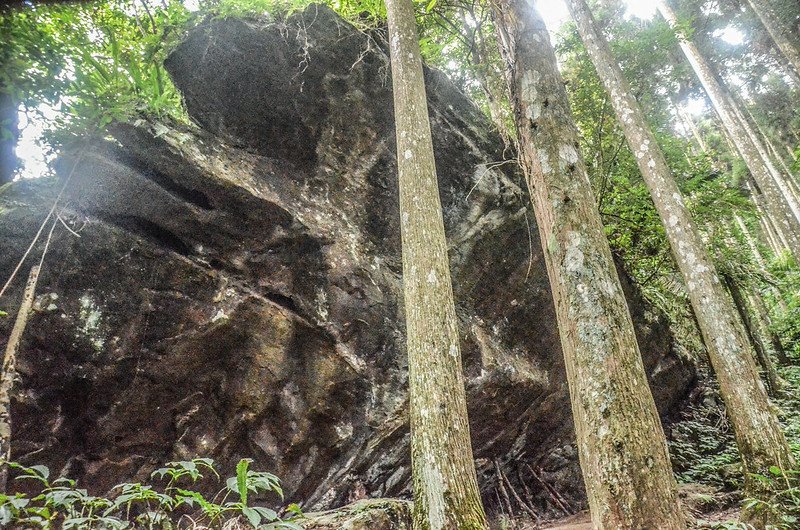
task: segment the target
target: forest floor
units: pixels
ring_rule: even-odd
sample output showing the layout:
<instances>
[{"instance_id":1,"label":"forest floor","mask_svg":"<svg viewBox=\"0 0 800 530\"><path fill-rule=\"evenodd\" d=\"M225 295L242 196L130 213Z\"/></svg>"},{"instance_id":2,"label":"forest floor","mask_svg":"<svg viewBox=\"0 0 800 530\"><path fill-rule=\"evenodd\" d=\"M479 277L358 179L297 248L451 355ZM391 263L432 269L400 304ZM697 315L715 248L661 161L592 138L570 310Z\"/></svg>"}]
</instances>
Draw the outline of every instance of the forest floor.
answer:
<instances>
[{"instance_id":1,"label":"forest floor","mask_svg":"<svg viewBox=\"0 0 800 530\"><path fill-rule=\"evenodd\" d=\"M520 530L532 530L536 528L543 530L591 530L592 528L589 512L587 511L569 517L548 522L538 527L521 527ZM704 529L713 528L722 523L738 520L740 509L737 507L702 514L692 521L690 528L699 529Z\"/></svg>"},{"instance_id":2,"label":"forest floor","mask_svg":"<svg viewBox=\"0 0 800 530\"><path fill-rule=\"evenodd\" d=\"M740 496L737 492L728 492L714 491L711 487L695 484L685 484L680 487L681 495L690 523L689 528L696 529L705 529L720 528L723 523L737 521L740 514L739 502ZM531 522L524 523L518 522L514 525L502 527L518 530L592 530L590 515L588 510L570 516L537 523Z\"/></svg>"}]
</instances>

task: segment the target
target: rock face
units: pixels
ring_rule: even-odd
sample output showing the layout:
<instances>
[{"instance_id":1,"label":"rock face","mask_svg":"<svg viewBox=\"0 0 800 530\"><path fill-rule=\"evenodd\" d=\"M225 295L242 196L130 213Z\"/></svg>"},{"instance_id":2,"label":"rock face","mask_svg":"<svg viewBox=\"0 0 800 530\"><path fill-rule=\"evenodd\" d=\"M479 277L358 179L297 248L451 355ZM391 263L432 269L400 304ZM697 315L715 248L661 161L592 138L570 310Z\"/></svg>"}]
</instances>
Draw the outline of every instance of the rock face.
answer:
<instances>
[{"instance_id":1,"label":"rock face","mask_svg":"<svg viewBox=\"0 0 800 530\"><path fill-rule=\"evenodd\" d=\"M408 492L409 466L395 153L388 59L382 42L348 25L327 8L314 6L283 21L216 19L194 29L166 63L198 128L150 122L113 127L110 139L94 141L62 162L63 174L76 164L61 214L80 237L56 225L19 361L21 379L13 406L15 460L49 465L99 492L122 480L143 479L158 463L200 455L212 457L229 469L242 456L283 477L289 499L303 501L308 509L326 509L366 497L397 496ZM499 501L498 476L539 510L553 509L555 496L574 507L583 501L563 364L541 248L522 177L484 116L439 72L427 70L426 81L468 388L472 431L482 490L490 508ZM657 404L665 414L690 387L695 371L674 353L667 323L625 283ZM17 183L0 198L0 276L6 278L48 211L55 192L41 183ZM0 308L14 315L24 281L17 280L14 290L0 301ZM0 337L6 337L12 318L0 318Z\"/></svg>"}]
</instances>

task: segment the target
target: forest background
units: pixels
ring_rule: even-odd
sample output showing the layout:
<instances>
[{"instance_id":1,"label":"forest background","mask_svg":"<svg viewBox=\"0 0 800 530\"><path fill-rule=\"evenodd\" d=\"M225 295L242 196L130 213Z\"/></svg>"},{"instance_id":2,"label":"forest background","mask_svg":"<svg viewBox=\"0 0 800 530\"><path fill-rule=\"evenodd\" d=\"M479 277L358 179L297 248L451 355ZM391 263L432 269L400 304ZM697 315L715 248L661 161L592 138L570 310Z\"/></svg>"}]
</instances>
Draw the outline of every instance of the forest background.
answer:
<instances>
[{"instance_id":1,"label":"forest background","mask_svg":"<svg viewBox=\"0 0 800 530\"><path fill-rule=\"evenodd\" d=\"M2 73L0 77L3 150L19 145L18 152L25 153L16 178L55 178L50 163L88 135L96 134L114 120L133 121L143 115L181 122L188 120L179 95L161 62L191 27L208 17L263 15L279 17L306 7L307 1L240 0L196 1L111 1L106 2L44 3L4 11L0 20ZM781 419L794 451L800 449L800 271L755 201L747 167L738 158L679 48L675 32L644 2L619 3L609 0L595 3L595 13L649 121L720 274L743 313L753 317L752 331L767 348L770 363L762 367L771 395L781 408ZM684 355L700 359L706 356L686 292L657 213L601 83L573 23L562 23L567 13L554 3L544 9L579 129L582 149L609 242L646 297L668 315ZM800 167L800 80L746 1L683 0L676 5L682 32L694 41L715 68L742 112L763 138L771 161L791 175L796 189ZM506 95L503 60L498 54L490 5L481 1L433 0L415 4L422 51L427 63L443 70L491 119L510 146L514 140L512 115ZM711 374L706 374L705 394L672 434L672 459L680 480L736 488L737 454ZM365 31L385 31L385 8L382 0L333 1L330 7ZM786 20L800 18L794 0L774 0ZM11 168L4 166L2 179L12 178Z\"/></svg>"}]
</instances>

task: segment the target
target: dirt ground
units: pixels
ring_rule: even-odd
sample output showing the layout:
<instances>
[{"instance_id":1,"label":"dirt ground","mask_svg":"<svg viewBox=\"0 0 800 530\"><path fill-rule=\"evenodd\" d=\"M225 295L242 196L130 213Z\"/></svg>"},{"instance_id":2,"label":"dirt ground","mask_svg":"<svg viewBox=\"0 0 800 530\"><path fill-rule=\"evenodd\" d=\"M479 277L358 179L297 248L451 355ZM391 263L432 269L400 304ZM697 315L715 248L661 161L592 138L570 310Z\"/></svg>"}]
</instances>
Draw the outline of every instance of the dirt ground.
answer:
<instances>
[{"instance_id":1,"label":"dirt ground","mask_svg":"<svg viewBox=\"0 0 800 530\"><path fill-rule=\"evenodd\" d=\"M688 528L697 529L706 529L725 521L738 521L740 495L736 492L720 492L710 487L697 484L680 485L680 495L690 523ZM588 510L580 513L562 518L542 522L522 521L509 522L504 528L511 530L593 530Z\"/></svg>"}]
</instances>

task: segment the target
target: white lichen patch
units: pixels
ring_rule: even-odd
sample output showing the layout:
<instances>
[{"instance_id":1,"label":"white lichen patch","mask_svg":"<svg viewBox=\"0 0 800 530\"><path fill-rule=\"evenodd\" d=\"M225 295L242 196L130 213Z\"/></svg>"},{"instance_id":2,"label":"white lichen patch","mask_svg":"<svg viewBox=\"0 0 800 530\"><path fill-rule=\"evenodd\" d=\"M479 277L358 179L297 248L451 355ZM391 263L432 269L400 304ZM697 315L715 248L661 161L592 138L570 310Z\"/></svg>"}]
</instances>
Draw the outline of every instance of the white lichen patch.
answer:
<instances>
[{"instance_id":1,"label":"white lichen patch","mask_svg":"<svg viewBox=\"0 0 800 530\"><path fill-rule=\"evenodd\" d=\"M100 333L100 328L102 321L102 314L99 307L95 302L88 294L83 294L79 300L80 307L79 314L79 319L82 323L78 330L78 336L88 339L96 351L101 351L105 343L105 339Z\"/></svg>"},{"instance_id":2,"label":"white lichen patch","mask_svg":"<svg viewBox=\"0 0 800 530\"><path fill-rule=\"evenodd\" d=\"M539 118L541 114L541 104L537 102L538 94L537 87L541 76L537 71L528 69L524 73L520 83L521 91L520 95L523 102L528 104L526 111L526 118L534 120Z\"/></svg>"},{"instance_id":3,"label":"white lichen patch","mask_svg":"<svg viewBox=\"0 0 800 530\"><path fill-rule=\"evenodd\" d=\"M459 352L458 348L456 344L451 344L449 350L450 357L457 358L459 354Z\"/></svg>"},{"instance_id":4,"label":"white lichen patch","mask_svg":"<svg viewBox=\"0 0 800 530\"><path fill-rule=\"evenodd\" d=\"M567 144L563 144L559 146L559 159L567 164L575 164L579 161L579 156L577 150L571 145Z\"/></svg>"},{"instance_id":5,"label":"white lichen patch","mask_svg":"<svg viewBox=\"0 0 800 530\"><path fill-rule=\"evenodd\" d=\"M321 288L317 288L316 293L316 298L315 303L316 307L316 311L319 316L321 323L326 323L329 315L327 294L325 290Z\"/></svg>"},{"instance_id":6,"label":"white lichen patch","mask_svg":"<svg viewBox=\"0 0 800 530\"><path fill-rule=\"evenodd\" d=\"M59 298L57 293L51 292L52 293L47 293L37 296L33 304L33 308L37 311L45 311L49 312L54 311L58 309L56 302Z\"/></svg>"},{"instance_id":7,"label":"white lichen patch","mask_svg":"<svg viewBox=\"0 0 800 530\"><path fill-rule=\"evenodd\" d=\"M351 423L339 423L335 425L335 429L336 433L340 440L346 440L352 437L353 433L353 427Z\"/></svg>"},{"instance_id":8,"label":"white lichen patch","mask_svg":"<svg viewBox=\"0 0 800 530\"><path fill-rule=\"evenodd\" d=\"M549 156L546 151L542 150L538 150L538 156L540 164L540 168L543 174L546 175L550 174L552 172L552 168L550 164Z\"/></svg>"},{"instance_id":9,"label":"white lichen patch","mask_svg":"<svg viewBox=\"0 0 800 530\"><path fill-rule=\"evenodd\" d=\"M445 522L445 487L442 474L433 462L426 462L422 470L423 479L428 486L426 489L426 496L428 512L428 522L430 530L443 530Z\"/></svg>"},{"instance_id":10,"label":"white lichen patch","mask_svg":"<svg viewBox=\"0 0 800 530\"><path fill-rule=\"evenodd\" d=\"M578 232L572 231L567 234L567 242L564 263L567 272L571 274L577 274L581 273L584 267L584 255L581 249L581 236Z\"/></svg>"}]
</instances>

